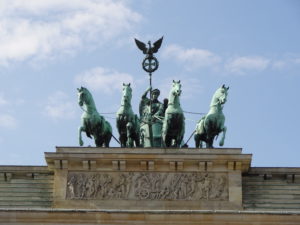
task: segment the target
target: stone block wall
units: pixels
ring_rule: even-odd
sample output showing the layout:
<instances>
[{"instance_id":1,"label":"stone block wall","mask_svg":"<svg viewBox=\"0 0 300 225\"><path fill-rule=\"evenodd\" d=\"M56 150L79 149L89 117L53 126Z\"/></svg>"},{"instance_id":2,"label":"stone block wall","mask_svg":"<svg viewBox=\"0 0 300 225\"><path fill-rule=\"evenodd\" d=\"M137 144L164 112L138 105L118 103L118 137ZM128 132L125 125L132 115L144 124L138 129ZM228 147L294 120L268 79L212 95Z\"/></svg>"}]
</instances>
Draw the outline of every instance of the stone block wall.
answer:
<instances>
[{"instance_id":1,"label":"stone block wall","mask_svg":"<svg viewBox=\"0 0 300 225\"><path fill-rule=\"evenodd\" d=\"M47 208L52 207L53 189L53 172L48 171L47 167L37 166L0 166L0 208Z\"/></svg>"},{"instance_id":2,"label":"stone block wall","mask_svg":"<svg viewBox=\"0 0 300 225\"><path fill-rule=\"evenodd\" d=\"M242 179L243 195L243 205L245 210L268 211L300 211L300 168L257 168L253 167L255 168L250 168L249 172L243 175Z\"/></svg>"}]
</instances>

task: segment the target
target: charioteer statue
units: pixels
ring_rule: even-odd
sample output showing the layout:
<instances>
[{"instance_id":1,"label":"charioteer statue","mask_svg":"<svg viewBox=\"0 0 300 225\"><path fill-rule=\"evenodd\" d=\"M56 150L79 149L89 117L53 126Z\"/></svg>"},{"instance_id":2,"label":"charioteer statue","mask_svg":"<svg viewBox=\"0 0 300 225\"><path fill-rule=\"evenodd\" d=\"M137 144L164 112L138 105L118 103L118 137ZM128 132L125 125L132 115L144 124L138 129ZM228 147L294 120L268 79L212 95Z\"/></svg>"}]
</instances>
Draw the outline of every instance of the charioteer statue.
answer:
<instances>
[{"instance_id":1,"label":"charioteer statue","mask_svg":"<svg viewBox=\"0 0 300 225\"><path fill-rule=\"evenodd\" d=\"M160 93L159 89L153 89L150 95L150 98L146 97L151 90L150 86L142 96L139 107L140 118L141 124L141 136L142 146L147 147L161 147L161 135L162 123L164 115L164 110L165 112L164 106L158 99ZM150 139L151 137L152 135L152 140Z\"/></svg>"},{"instance_id":2,"label":"charioteer statue","mask_svg":"<svg viewBox=\"0 0 300 225\"><path fill-rule=\"evenodd\" d=\"M163 37L158 40L152 44L149 40L148 46L144 43L136 39L135 38L135 42L137 46L145 55L142 65L143 69L149 74L149 82L150 86L143 95L141 100L139 109L140 113L141 129L140 127L141 139L141 145L144 147L161 147L162 145L161 137L162 123L164 112L163 104L157 100L160 93L161 92L157 89L152 90L152 73L158 69L159 63L156 58L153 54L158 52L163 40ZM150 93L150 98L146 98L148 93Z\"/></svg>"}]
</instances>

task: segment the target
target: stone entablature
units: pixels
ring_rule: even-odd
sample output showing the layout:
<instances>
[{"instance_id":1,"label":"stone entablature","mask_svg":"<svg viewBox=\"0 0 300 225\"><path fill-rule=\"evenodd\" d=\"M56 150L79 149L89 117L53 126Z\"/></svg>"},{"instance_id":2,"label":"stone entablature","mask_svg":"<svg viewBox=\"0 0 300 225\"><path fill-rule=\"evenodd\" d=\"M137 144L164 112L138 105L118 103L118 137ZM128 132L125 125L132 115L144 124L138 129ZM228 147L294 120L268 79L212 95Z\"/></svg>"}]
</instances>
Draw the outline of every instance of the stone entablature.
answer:
<instances>
[{"instance_id":1,"label":"stone entablature","mask_svg":"<svg viewBox=\"0 0 300 225\"><path fill-rule=\"evenodd\" d=\"M139 223L148 224L216 224L220 225L225 224L253 225L260 224L270 225L277 224L295 225L300 223L300 168L286 168L250 167L251 155L243 154L241 149L158 149L82 148L58 147L56 152L46 153L47 166L0 166L0 224L135 224Z\"/></svg>"},{"instance_id":2,"label":"stone entablature","mask_svg":"<svg viewBox=\"0 0 300 225\"><path fill-rule=\"evenodd\" d=\"M244 172L247 172L250 166L252 154L242 154L242 149L238 148L207 149L158 149L136 148L132 149L120 148L100 148L78 147L57 147L57 151L55 153L51 152L46 152L45 157L50 170L60 169L75 170L81 171L84 170L89 171L93 170L102 171L134 171L138 170L147 171L224 171L236 170Z\"/></svg>"},{"instance_id":3,"label":"stone entablature","mask_svg":"<svg viewBox=\"0 0 300 225\"><path fill-rule=\"evenodd\" d=\"M72 148L58 147L56 153L45 153L48 167L55 172L54 185L54 208L97 208L112 209L116 207L123 209L129 208L133 209L242 209L242 183L241 174L249 169L252 155L242 153L241 149L158 149L84 148Z\"/></svg>"}]
</instances>

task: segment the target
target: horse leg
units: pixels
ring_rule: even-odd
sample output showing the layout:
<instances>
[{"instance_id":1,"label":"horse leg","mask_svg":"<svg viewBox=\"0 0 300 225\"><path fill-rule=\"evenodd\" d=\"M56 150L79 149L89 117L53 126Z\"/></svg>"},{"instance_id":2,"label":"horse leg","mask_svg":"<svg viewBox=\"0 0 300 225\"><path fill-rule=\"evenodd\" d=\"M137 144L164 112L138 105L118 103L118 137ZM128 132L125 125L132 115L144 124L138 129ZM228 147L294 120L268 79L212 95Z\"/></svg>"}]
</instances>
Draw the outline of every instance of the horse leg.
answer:
<instances>
[{"instance_id":1,"label":"horse leg","mask_svg":"<svg viewBox=\"0 0 300 225\"><path fill-rule=\"evenodd\" d=\"M194 136L195 143L195 147L198 148L200 147L200 135L196 133Z\"/></svg>"},{"instance_id":2,"label":"horse leg","mask_svg":"<svg viewBox=\"0 0 300 225\"><path fill-rule=\"evenodd\" d=\"M166 134L167 133L165 129L167 128L164 126L166 124L163 124L162 134L161 135L162 141L162 145L163 147L167 147L166 140L167 137Z\"/></svg>"},{"instance_id":3,"label":"horse leg","mask_svg":"<svg viewBox=\"0 0 300 225\"><path fill-rule=\"evenodd\" d=\"M185 128L184 118L182 118L182 122L181 133L179 140L178 147L180 147L185 143L182 143L184 138Z\"/></svg>"},{"instance_id":4,"label":"horse leg","mask_svg":"<svg viewBox=\"0 0 300 225\"><path fill-rule=\"evenodd\" d=\"M145 130L143 129L140 130L139 145L143 147L144 147L145 132Z\"/></svg>"},{"instance_id":5,"label":"horse leg","mask_svg":"<svg viewBox=\"0 0 300 225\"><path fill-rule=\"evenodd\" d=\"M223 146L224 144L226 134L227 128L225 125L222 130L222 132L223 134L221 139L219 143L220 146Z\"/></svg>"},{"instance_id":6,"label":"horse leg","mask_svg":"<svg viewBox=\"0 0 300 225\"><path fill-rule=\"evenodd\" d=\"M110 132L108 135L107 133L107 137L106 135L104 142L104 146L108 148L109 146L112 135Z\"/></svg>"},{"instance_id":7,"label":"horse leg","mask_svg":"<svg viewBox=\"0 0 300 225\"><path fill-rule=\"evenodd\" d=\"M135 147L140 147L140 142L139 135L136 131L133 135L133 141L135 145Z\"/></svg>"},{"instance_id":8,"label":"horse leg","mask_svg":"<svg viewBox=\"0 0 300 225\"><path fill-rule=\"evenodd\" d=\"M100 145L100 141L98 137L96 136L94 136L94 140L96 147L103 147L101 146Z\"/></svg>"},{"instance_id":9,"label":"horse leg","mask_svg":"<svg viewBox=\"0 0 300 225\"><path fill-rule=\"evenodd\" d=\"M166 147L172 147L172 139L173 141L172 137L168 136L166 136L166 142L165 140L166 144Z\"/></svg>"},{"instance_id":10,"label":"horse leg","mask_svg":"<svg viewBox=\"0 0 300 225\"><path fill-rule=\"evenodd\" d=\"M203 140L202 142L199 138L199 148L203 148Z\"/></svg>"},{"instance_id":11,"label":"horse leg","mask_svg":"<svg viewBox=\"0 0 300 225\"><path fill-rule=\"evenodd\" d=\"M121 136L119 137L120 143L122 148L126 147L127 137L126 139L126 134L123 133L119 135Z\"/></svg>"},{"instance_id":12,"label":"horse leg","mask_svg":"<svg viewBox=\"0 0 300 225\"><path fill-rule=\"evenodd\" d=\"M127 134L126 148L127 147L128 147L132 148L133 146L133 140L130 134Z\"/></svg>"},{"instance_id":13,"label":"horse leg","mask_svg":"<svg viewBox=\"0 0 300 225\"><path fill-rule=\"evenodd\" d=\"M104 142L102 137L96 136L94 136L94 140L95 140L96 147L103 147L103 142Z\"/></svg>"},{"instance_id":14,"label":"horse leg","mask_svg":"<svg viewBox=\"0 0 300 225\"><path fill-rule=\"evenodd\" d=\"M122 115L118 115L117 120L117 127L119 135L119 141L122 148L126 147L126 130L124 134L124 119Z\"/></svg>"},{"instance_id":15,"label":"horse leg","mask_svg":"<svg viewBox=\"0 0 300 225\"><path fill-rule=\"evenodd\" d=\"M170 127L170 126L172 119L172 114L167 114L164 121L162 131L162 137L163 143L165 147L171 147L172 142L172 138L168 135Z\"/></svg>"},{"instance_id":16,"label":"horse leg","mask_svg":"<svg viewBox=\"0 0 300 225\"><path fill-rule=\"evenodd\" d=\"M128 122L126 126L126 132L127 136L126 147L131 147L132 149L133 145L132 131L133 133L132 128L132 123L130 122Z\"/></svg>"},{"instance_id":17,"label":"horse leg","mask_svg":"<svg viewBox=\"0 0 300 225\"><path fill-rule=\"evenodd\" d=\"M167 133L166 129L165 131L166 127L163 127L162 138L162 142L164 147L167 147L167 142L166 144L167 139L166 141L167 137Z\"/></svg>"},{"instance_id":18,"label":"horse leg","mask_svg":"<svg viewBox=\"0 0 300 225\"><path fill-rule=\"evenodd\" d=\"M82 139L82 134L81 133L86 130L85 129L83 126L80 126L78 130L79 132L79 145L82 146L83 146L84 143Z\"/></svg>"},{"instance_id":19,"label":"horse leg","mask_svg":"<svg viewBox=\"0 0 300 225\"><path fill-rule=\"evenodd\" d=\"M182 144L183 137L182 134L179 135L174 138L174 147L180 148Z\"/></svg>"},{"instance_id":20,"label":"horse leg","mask_svg":"<svg viewBox=\"0 0 300 225\"><path fill-rule=\"evenodd\" d=\"M211 138L211 136L207 138L206 144L206 148L215 148L213 147L213 143L214 137L212 136Z\"/></svg>"},{"instance_id":21,"label":"horse leg","mask_svg":"<svg viewBox=\"0 0 300 225\"><path fill-rule=\"evenodd\" d=\"M137 115L135 113L134 118L134 129L133 134L134 132L134 137L135 147L140 147L140 125L139 120Z\"/></svg>"},{"instance_id":22,"label":"horse leg","mask_svg":"<svg viewBox=\"0 0 300 225\"><path fill-rule=\"evenodd\" d=\"M162 135L163 143L164 147L171 147L172 143L172 139L168 134L167 136L167 132Z\"/></svg>"},{"instance_id":23,"label":"horse leg","mask_svg":"<svg viewBox=\"0 0 300 225\"><path fill-rule=\"evenodd\" d=\"M131 137L127 137L127 140L126 147L128 147L132 148L133 146L133 141Z\"/></svg>"}]
</instances>

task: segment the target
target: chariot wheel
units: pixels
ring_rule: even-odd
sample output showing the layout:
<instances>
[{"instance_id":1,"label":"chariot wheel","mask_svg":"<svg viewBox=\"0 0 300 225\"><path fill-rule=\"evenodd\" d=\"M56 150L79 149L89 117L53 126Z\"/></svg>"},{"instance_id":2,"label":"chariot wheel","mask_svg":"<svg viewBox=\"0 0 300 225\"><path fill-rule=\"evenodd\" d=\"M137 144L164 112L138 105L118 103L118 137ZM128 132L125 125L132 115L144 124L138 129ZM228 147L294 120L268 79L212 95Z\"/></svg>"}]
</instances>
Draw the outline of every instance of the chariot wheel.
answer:
<instances>
[{"instance_id":1,"label":"chariot wheel","mask_svg":"<svg viewBox=\"0 0 300 225\"><path fill-rule=\"evenodd\" d=\"M140 199L147 199L148 198L150 194L148 190L144 189L143 189L139 191L139 195Z\"/></svg>"}]
</instances>

